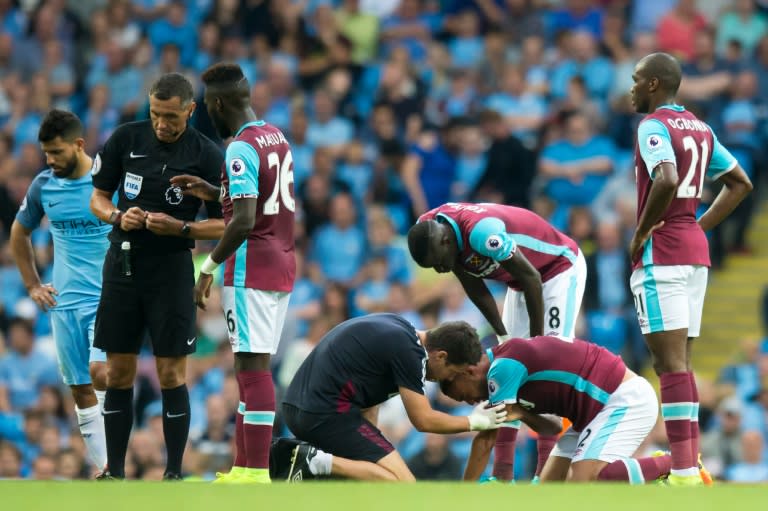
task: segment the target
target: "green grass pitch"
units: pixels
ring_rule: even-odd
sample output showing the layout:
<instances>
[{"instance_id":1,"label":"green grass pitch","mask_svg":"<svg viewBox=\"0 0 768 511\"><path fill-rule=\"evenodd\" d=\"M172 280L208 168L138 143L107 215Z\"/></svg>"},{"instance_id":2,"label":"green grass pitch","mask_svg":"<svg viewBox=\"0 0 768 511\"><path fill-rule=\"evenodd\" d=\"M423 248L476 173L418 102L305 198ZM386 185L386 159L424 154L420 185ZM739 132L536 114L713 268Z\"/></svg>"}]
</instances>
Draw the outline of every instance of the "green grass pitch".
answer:
<instances>
[{"instance_id":1,"label":"green grass pitch","mask_svg":"<svg viewBox=\"0 0 768 511\"><path fill-rule=\"evenodd\" d=\"M307 483L294 485L276 484L265 486L228 486L189 482L172 483L128 482L123 483L71 482L23 482L1 481L0 486L0 508L4 511L29 510L84 511L181 511L194 510L217 511L243 510L262 511L343 511L443 511L450 510L473 511L603 511L708 511L743 511L768 509L768 486L739 486L722 484L711 488L672 488L653 485L642 486L612 485L555 485L543 486L460 483L375 484L357 483Z\"/></svg>"}]
</instances>

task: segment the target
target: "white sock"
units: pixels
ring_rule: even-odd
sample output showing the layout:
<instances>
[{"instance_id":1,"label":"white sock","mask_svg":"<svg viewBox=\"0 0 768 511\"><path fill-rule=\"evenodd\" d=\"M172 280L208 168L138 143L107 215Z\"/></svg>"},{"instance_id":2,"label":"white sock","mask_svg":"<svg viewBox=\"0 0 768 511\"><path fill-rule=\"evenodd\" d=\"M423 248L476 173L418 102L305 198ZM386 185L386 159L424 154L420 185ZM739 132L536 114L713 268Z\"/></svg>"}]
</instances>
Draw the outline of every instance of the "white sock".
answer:
<instances>
[{"instance_id":1,"label":"white sock","mask_svg":"<svg viewBox=\"0 0 768 511\"><path fill-rule=\"evenodd\" d=\"M316 455L310 460L309 465L310 472L314 475L331 475L332 461L333 455L325 452L318 449Z\"/></svg>"},{"instance_id":2,"label":"white sock","mask_svg":"<svg viewBox=\"0 0 768 511\"><path fill-rule=\"evenodd\" d=\"M95 405L85 409L81 409L76 406L75 409L81 434L85 444L89 458L96 468L100 470L104 469L107 463L106 444L103 418L101 414L101 405Z\"/></svg>"},{"instance_id":3,"label":"white sock","mask_svg":"<svg viewBox=\"0 0 768 511\"><path fill-rule=\"evenodd\" d=\"M97 398L98 403L100 412L103 412L103 407L105 399L106 394L106 390L98 390L94 389L94 392Z\"/></svg>"}]
</instances>

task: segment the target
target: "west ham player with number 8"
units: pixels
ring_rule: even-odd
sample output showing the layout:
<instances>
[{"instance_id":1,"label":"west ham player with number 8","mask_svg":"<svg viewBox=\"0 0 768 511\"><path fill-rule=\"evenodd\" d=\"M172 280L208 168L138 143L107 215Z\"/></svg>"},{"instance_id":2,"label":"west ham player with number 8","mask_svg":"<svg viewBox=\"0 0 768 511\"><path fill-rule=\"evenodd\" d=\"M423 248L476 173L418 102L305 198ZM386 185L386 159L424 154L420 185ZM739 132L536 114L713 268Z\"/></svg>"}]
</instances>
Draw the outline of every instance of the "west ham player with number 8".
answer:
<instances>
[{"instance_id":1,"label":"west ham player with number 8","mask_svg":"<svg viewBox=\"0 0 768 511\"><path fill-rule=\"evenodd\" d=\"M222 298L240 393L240 401L236 425L236 456L232 470L225 474L217 474L219 483L269 483L269 452L275 413L275 395L270 365L271 354L276 353L284 323L295 274L294 231L293 162L289 144L280 130L257 118L250 105L250 88L239 66L232 64L216 64L202 74L207 110L221 138L235 137L226 149L225 170L222 176L222 201L226 227L222 238L203 264L195 290L195 301L204 309L213 278L211 273L226 260ZM172 181L188 193L209 199L219 196L219 190L192 176L179 176Z\"/></svg>"},{"instance_id":2,"label":"west ham player with number 8","mask_svg":"<svg viewBox=\"0 0 768 511\"><path fill-rule=\"evenodd\" d=\"M681 68L676 58L664 53L654 53L643 58L635 67L631 95L635 111L647 114L638 127L635 155L635 164L638 193L638 224L629 248L634 270L630 282L640 325L653 358L655 372L660 376L662 412L672 454L672 470L669 480L672 485L699 485L709 476L698 468L698 396L690 359L691 341L699 335L710 258L705 232L723 221L753 188L750 180L732 155L722 146L709 126L674 102L681 79ZM722 182L724 187L710 207L697 221L696 213L700 203L705 175Z\"/></svg>"},{"instance_id":3,"label":"west ham player with number 8","mask_svg":"<svg viewBox=\"0 0 768 511\"><path fill-rule=\"evenodd\" d=\"M407 234L411 256L420 266L432 268L441 273L452 271L460 281L468 296L483 314L502 342L510 337L525 338L544 334L572 336L584 291L587 271L585 260L576 242L560 232L536 214L523 208L494 204L448 203L423 214ZM500 430L495 450L494 475L498 480L513 480L514 446L520 422L516 420ZM509 287L501 316L483 278L505 283ZM538 442L539 460L536 471L537 476L558 437L551 435L541 435Z\"/></svg>"}]
</instances>

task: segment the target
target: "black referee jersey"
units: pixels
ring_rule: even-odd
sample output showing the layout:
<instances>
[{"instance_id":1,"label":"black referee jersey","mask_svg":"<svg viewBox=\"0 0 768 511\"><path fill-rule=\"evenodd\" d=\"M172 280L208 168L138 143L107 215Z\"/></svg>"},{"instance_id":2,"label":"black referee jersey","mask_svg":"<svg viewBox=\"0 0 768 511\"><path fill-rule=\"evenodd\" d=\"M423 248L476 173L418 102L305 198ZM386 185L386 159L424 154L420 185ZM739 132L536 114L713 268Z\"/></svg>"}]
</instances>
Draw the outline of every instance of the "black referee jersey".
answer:
<instances>
[{"instance_id":1,"label":"black referee jersey","mask_svg":"<svg viewBox=\"0 0 768 511\"><path fill-rule=\"evenodd\" d=\"M184 196L181 189L170 184L170 179L174 176L184 174L196 175L215 186L220 186L220 179L223 162L223 154L216 144L189 125L178 140L172 143L165 143L158 140L152 128L150 120L122 124L115 130L96 157L92 174L94 187L109 192L118 191L118 208L124 212L135 206L147 212L161 212L180 220L188 222L194 221L201 205L201 199L189 196ZM177 250L194 247L194 240L176 236L159 236L146 229L124 231L115 225L109 236L111 243L130 241L133 247L146 247L156 252ZM222 214L219 202L205 202L208 218L221 218Z\"/></svg>"}]
</instances>

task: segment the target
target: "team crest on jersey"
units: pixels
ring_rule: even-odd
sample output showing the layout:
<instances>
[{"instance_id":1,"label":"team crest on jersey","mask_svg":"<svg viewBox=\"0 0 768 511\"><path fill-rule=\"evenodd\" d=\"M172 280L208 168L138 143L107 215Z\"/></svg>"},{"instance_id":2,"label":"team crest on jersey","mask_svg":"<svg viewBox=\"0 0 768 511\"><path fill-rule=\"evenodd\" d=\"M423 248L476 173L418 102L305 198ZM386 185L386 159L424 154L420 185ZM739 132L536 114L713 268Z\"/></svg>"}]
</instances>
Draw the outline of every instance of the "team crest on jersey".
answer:
<instances>
[{"instance_id":1,"label":"team crest on jersey","mask_svg":"<svg viewBox=\"0 0 768 511\"><path fill-rule=\"evenodd\" d=\"M464 268L468 274L481 278L484 278L491 274L498 269L499 263L490 258L473 253L473 254L464 260Z\"/></svg>"},{"instance_id":2,"label":"team crest on jersey","mask_svg":"<svg viewBox=\"0 0 768 511\"><path fill-rule=\"evenodd\" d=\"M181 203L183 199L183 193L180 187L176 186L170 186L165 192L165 198L168 203L172 205L177 205Z\"/></svg>"},{"instance_id":3,"label":"team crest on jersey","mask_svg":"<svg viewBox=\"0 0 768 511\"><path fill-rule=\"evenodd\" d=\"M131 200L135 199L139 194L142 187L143 177L126 171L123 189L126 197Z\"/></svg>"},{"instance_id":4,"label":"team crest on jersey","mask_svg":"<svg viewBox=\"0 0 768 511\"><path fill-rule=\"evenodd\" d=\"M659 149L663 146L663 142L662 138L657 135L653 134L649 135L646 141L647 148L652 151L655 151Z\"/></svg>"},{"instance_id":5,"label":"team crest on jersey","mask_svg":"<svg viewBox=\"0 0 768 511\"><path fill-rule=\"evenodd\" d=\"M94 177L96 175L100 172L102 164L100 154L97 153L97 154L93 160L93 162L91 172Z\"/></svg>"},{"instance_id":6,"label":"team crest on jersey","mask_svg":"<svg viewBox=\"0 0 768 511\"><path fill-rule=\"evenodd\" d=\"M245 171L245 166L244 161L238 158L234 158L230 163L230 171L231 175L236 176L242 175Z\"/></svg>"}]
</instances>

